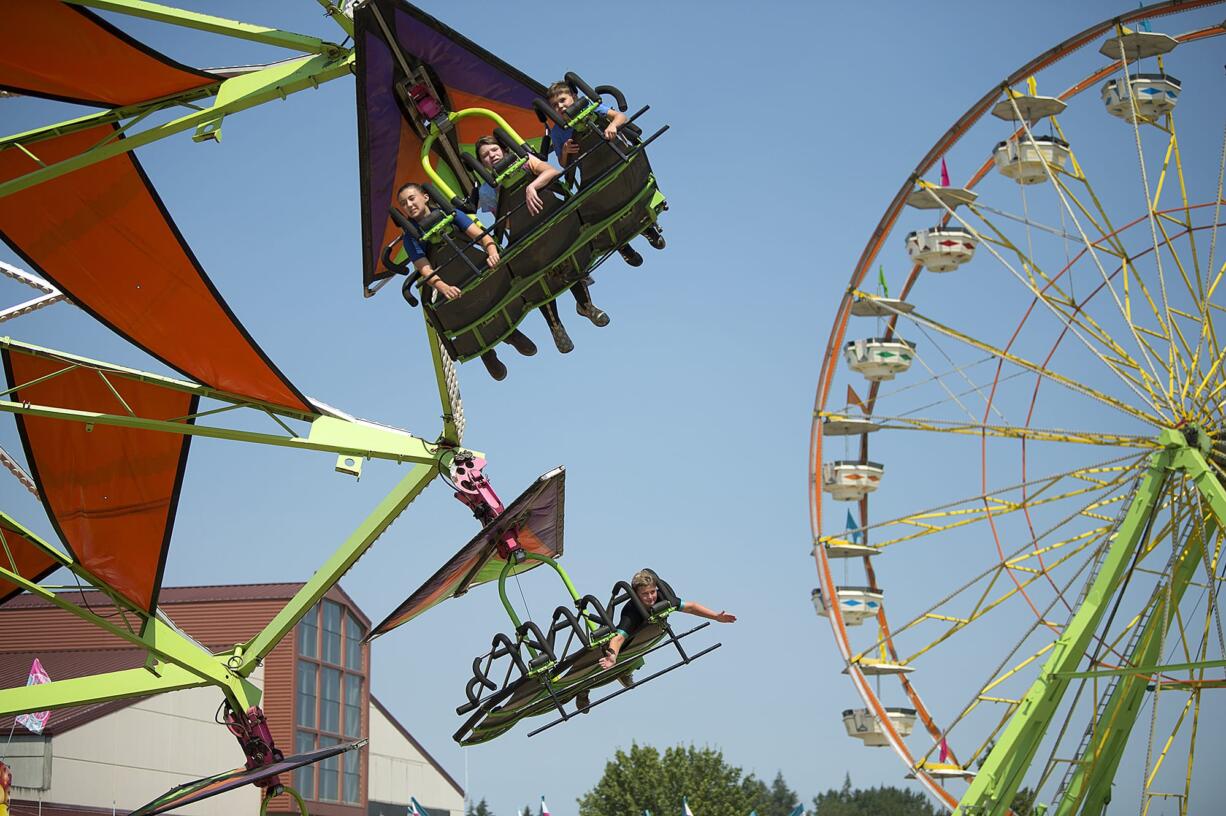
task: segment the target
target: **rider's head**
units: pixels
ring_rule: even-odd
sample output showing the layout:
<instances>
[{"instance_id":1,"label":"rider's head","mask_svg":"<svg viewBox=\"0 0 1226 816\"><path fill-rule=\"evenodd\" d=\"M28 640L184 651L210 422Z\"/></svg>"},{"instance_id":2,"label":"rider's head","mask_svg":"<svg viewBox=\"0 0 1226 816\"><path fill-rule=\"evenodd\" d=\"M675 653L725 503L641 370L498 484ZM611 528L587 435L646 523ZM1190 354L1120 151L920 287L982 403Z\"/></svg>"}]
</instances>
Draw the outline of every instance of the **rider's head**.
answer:
<instances>
[{"instance_id":1,"label":"rider's head","mask_svg":"<svg viewBox=\"0 0 1226 816\"><path fill-rule=\"evenodd\" d=\"M474 145L476 157L485 167L490 168L503 160L504 154L502 148L496 139L491 134L478 139Z\"/></svg>"},{"instance_id":2,"label":"rider's head","mask_svg":"<svg viewBox=\"0 0 1226 816\"><path fill-rule=\"evenodd\" d=\"M407 216L414 220L420 220L428 214L429 210L430 198L422 186L414 182L410 182L401 186L397 193L397 200L400 206Z\"/></svg>"},{"instance_id":3,"label":"rider's head","mask_svg":"<svg viewBox=\"0 0 1226 816\"><path fill-rule=\"evenodd\" d=\"M559 114L563 114L567 108L574 104L575 100L575 94L570 85L564 81L560 81L552 84L548 87L546 96L549 103Z\"/></svg>"},{"instance_id":4,"label":"rider's head","mask_svg":"<svg viewBox=\"0 0 1226 816\"><path fill-rule=\"evenodd\" d=\"M643 569L634 574L631 581L631 587L641 603L649 610L656 603L658 595L658 587L655 574L650 569Z\"/></svg>"}]
</instances>

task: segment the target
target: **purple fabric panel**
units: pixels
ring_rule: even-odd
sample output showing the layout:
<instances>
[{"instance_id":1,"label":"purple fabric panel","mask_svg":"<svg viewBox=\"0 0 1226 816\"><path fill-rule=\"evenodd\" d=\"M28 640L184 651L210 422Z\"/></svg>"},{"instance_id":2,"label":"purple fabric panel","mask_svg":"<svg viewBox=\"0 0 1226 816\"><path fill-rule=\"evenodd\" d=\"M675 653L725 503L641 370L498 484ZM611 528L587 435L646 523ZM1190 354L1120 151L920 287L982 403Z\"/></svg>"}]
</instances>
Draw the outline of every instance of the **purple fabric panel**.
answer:
<instances>
[{"instance_id":1,"label":"purple fabric panel","mask_svg":"<svg viewBox=\"0 0 1226 816\"><path fill-rule=\"evenodd\" d=\"M503 72L480 57L406 13L397 9L395 28L397 37L402 47L433 67L444 84L464 92L479 95L492 100L529 109L537 93Z\"/></svg>"},{"instance_id":2,"label":"purple fabric panel","mask_svg":"<svg viewBox=\"0 0 1226 816\"><path fill-rule=\"evenodd\" d=\"M371 238L372 257L367 261L378 269L381 243L387 218L387 211L397 177L397 166L402 118L393 90L393 55L376 31L365 31L363 43L365 85L362 89L366 111L368 176L369 192L368 210L370 222L366 227Z\"/></svg>"}]
</instances>

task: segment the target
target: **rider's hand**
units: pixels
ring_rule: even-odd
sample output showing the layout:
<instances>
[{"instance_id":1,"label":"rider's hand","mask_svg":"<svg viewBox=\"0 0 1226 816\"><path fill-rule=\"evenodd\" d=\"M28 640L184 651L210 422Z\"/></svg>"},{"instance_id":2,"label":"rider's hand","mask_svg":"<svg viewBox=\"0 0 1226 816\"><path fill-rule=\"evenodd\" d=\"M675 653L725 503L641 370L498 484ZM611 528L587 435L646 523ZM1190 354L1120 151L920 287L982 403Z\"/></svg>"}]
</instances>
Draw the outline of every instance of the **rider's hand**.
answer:
<instances>
[{"instance_id":1,"label":"rider's hand","mask_svg":"<svg viewBox=\"0 0 1226 816\"><path fill-rule=\"evenodd\" d=\"M578 143L573 139L569 139L563 144L561 159L563 164L566 164L579 154L580 150Z\"/></svg>"},{"instance_id":2,"label":"rider's hand","mask_svg":"<svg viewBox=\"0 0 1226 816\"><path fill-rule=\"evenodd\" d=\"M602 135L605 140L610 140L614 139L618 131L618 127L616 124L610 123L604 130Z\"/></svg>"},{"instance_id":3,"label":"rider's hand","mask_svg":"<svg viewBox=\"0 0 1226 816\"><path fill-rule=\"evenodd\" d=\"M453 300L461 296L462 290L455 286L440 281L440 285L433 287L448 300Z\"/></svg>"},{"instance_id":4,"label":"rider's hand","mask_svg":"<svg viewBox=\"0 0 1226 816\"><path fill-rule=\"evenodd\" d=\"M603 669L610 669L615 665L617 658L616 654L611 654L607 653L599 659L599 666Z\"/></svg>"},{"instance_id":5,"label":"rider's hand","mask_svg":"<svg viewBox=\"0 0 1226 816\"><path fill-rule=\"evenodd\" d=\"M726 623L734 623L737 619L735 615L721 610L714 618L717 622Z\"/></svg>"},{"instance_id":6,"label":"rider's hand","mask_svg":"<svg viewBox=\"0 0 1226 816\"><path fill-rule=\"evenodd\" d=\"M543 209L543 203L537 191L533 187L528 186L525 193L526 205L529 212L533 215L538 215Z\"/></svg>"},{"instance_id":7,"label":"rider's hand","mask_svg":"<svg viewBox=\"0 0 1226 816\"><path fill-rule=\"evenodd\" d=\"M494 268L499 263L500 257L498 249L496 245L491 245L487 250L487 263L490 268Z\"/></svg>"}]
</instances>

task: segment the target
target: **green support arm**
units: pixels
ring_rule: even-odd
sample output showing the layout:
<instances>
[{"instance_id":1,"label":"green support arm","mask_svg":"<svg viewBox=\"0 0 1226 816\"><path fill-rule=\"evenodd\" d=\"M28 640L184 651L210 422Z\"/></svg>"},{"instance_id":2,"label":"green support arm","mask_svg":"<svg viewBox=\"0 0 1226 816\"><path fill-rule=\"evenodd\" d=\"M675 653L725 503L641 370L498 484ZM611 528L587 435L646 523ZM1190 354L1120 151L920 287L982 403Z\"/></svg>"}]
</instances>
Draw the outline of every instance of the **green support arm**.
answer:
<instances>
[{"instance_id":1,"label":"green support arm","mask_svg":"<svg viewBox=\"0 0 1226 816\"><path fill-rule=\"evenodd\" d=\"M1110 601L1124 574L1158 503L1175 455L1175 449L1167 448L1152 455L1146 472L1106 554L1100 569L1084 601L1062 632L1037 678L1025 696L954 812L956 816L1004 816L1018 790L1048 727L1071 681L1062 674L1076 670ZM1176 434L1180 440L1163 440L1173 446L1182 441L1182 435Z\"/></svg>"},{"instance_id":2,"label":"green support arm","mask_svg":"<svg viewBox=\"0 0 1226 816\"><path fill-rule=\"evenodd\" d=\"M180 667L168 663L157 666L157 673L145 668L137 668L71 679L55 680L49 683L0 690L0 714L15 714L44 711L212 685L210 681Z\"/></svg>"},{"instance_id":3,"label":"green support arm","mask_svg":"<svg viewBox=\"0 0 1226 816\"><path fill-rule=\"evenodd\" d=\"M1110 798L1112 784L1129 737L1142 708L1151 673L1148 667L1155 667L1161 660L1160 648L1190 581L1202 563L1202 550L1206 541L1212 540L1217 528L1212 517L1206 522L1204 538L1199 529L1189 537L1180 555L1169 582L1158 584L1151 600L1152 610L1137 638L1134 652L1127 656L1125 665L1135 667L1133 673L1122 675L1094 727L1093 735L1083 754L1076 758L1076 770L1055 809L1056 816L1069 816L1082 810L1087 813L1101 813Z\"/></svg>"},{"instance_id":4,"label":"green support arm","mask_svg":"<svg viewBox=\"0 0 1226 816\"><path fill-rule=\"evenodd\" d=\"M0 184L0 197L6 196L187 130L198 129L198 134L210 135L216 132L225 116L310 88L316 88L323 83L351 73L355 57L353 50L344 50L338 56L318 55L267 66L259 70L227 79L220 86L213 106L127 136L123 139L112 139L71 158L48 165Z\"/></svg>"},{"instance_id":5,"label":"green support arm","mask_svg":"<svg viewBox=\"0 0 1226 816\"><path fill-rule=\"evenodd\" d=\"M444 452L435 463L416 465L379 504L264 629L241 648L241 663L235 671L246 677L256 666L293 628L308 610L322 598L424 489L451 457L450 452Z\"/></svg>"},{"instance_id":6,"label":"green support arm","mask_svg":"<svg viewBox=\"0 0 1226 816\"><path fill-rule=\"evenodd\" d=\"M334 56L344 50L339 45L308 36L148 2L141 0L64 0L68 3L184 27L314 54L325 54Z\"/></svg>"}]
</instances>

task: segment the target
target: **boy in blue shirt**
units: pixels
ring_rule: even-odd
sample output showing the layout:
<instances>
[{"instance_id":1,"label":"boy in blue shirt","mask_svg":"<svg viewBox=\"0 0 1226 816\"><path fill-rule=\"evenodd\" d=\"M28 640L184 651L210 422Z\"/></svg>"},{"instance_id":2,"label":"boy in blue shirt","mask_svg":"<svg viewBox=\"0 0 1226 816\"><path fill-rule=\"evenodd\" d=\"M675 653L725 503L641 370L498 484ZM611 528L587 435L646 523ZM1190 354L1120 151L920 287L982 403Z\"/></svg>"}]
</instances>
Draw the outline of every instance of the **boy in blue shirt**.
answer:
<instances>
[{"instance_id":1,"label":"boy in blue shirt","mask_svg":"<svg viewBox=\"0 0 1226 816\"><path fill-rule=\"evenodd\" d=\"M548 135L559 163L565 168L580 154L581 149L574 137L574 128L561 126L551 122L548 129ZM547 90L547 101L561 117L566 117L566 111L576 102L575 92L566 81L552 83ZM604 140L611 141L617 137L619 129L629 120L624 114L599 102L595 113L609 121L601 133ZM618 250L627 264L633 267L641 266L643 262L641 254L627 243ZM653 226L642 233L654 249L664 249L665 241L658 228Z\"/></svg>"},{"instance_id":2,"label":"boy in blue shirt","mask_svg":"<svg viewBox=\"0 0 1226 816\"><path fill-rule=\"evenodd\" d=\"M436 295L451 300L461 297L462 292L460 288L448 283L434 271L421 242L406 234L403 240L403 246L409 259L420 274L420 283L434 290ZM402 185L397 194L397 199L403 212L411 219L419 224L425 221L431 210L429 197L421 185L412 182ZM493 269L500 261L497 243L464 213L457 211L454 217L454 224L474 241L478 241L485 252L488 266ZM491 349L480 356L489 374L496 380L501 381L507 376L507 368L499 359L496 352ZM537 348L531 339L517 329L505 340L524 356L531 356L537 353Z\"/></svg>"}]
</instances>

